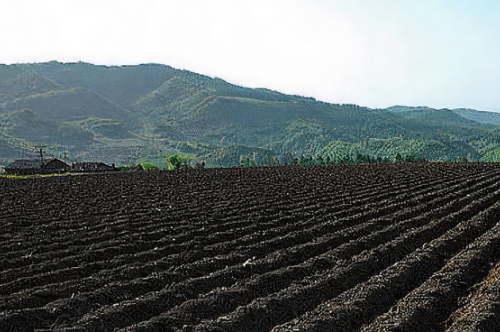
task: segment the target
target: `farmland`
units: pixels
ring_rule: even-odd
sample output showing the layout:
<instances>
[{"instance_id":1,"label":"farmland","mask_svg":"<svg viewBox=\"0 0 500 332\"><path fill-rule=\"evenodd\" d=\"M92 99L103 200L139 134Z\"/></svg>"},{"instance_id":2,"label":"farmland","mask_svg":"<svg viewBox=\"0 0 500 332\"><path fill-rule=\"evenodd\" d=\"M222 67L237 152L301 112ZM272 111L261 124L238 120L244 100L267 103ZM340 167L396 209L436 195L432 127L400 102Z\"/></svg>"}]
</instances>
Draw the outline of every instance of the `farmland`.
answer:
<instances>
[{"instance_id":1,"label":"farmland","mask_svg":"<svg viewBox=\"0 0 500 332\"><path fill-rule=\"evenodd\" d=\"M398 163L319 166L292 166L172 171L150 171L23 179L0 178L0 331L192 331L196 332L249 331L500 331L500 163Z\"/></svg>"}]
</instances>

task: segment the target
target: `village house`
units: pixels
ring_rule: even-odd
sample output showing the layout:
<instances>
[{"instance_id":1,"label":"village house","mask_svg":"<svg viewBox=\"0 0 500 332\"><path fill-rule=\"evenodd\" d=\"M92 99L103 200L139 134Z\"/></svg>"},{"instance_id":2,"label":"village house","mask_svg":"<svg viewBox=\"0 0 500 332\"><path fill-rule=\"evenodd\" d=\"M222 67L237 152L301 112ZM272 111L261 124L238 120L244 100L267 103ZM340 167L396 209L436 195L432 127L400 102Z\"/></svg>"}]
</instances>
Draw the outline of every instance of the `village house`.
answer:
<instances>
[{"instance_id":1,"label":"village house","mask_svg":"<svg viewBox=\"0 0 500 332\"><path fill-rule=\"evenodd\" d=\"M120 169L116 167L115 168L115 164L109 165L102 162L74 162L71 167L71 171L69 172L80 173L105 172L114 171L119 171Z\"/></svg>"},{"instance_id":2,"label":"village house","mask_svg":"<svg viewBox=\"0 0 500 332\"><path fill-rule=\"evenodd\" d=\"M71 168L71 166L65 162L56 158L43 161L38 159L26 159L16 160L12 163L5 167L5 173L8 174L24 175L43 174L56 174L68 172Z\"/></svg>"}]
</instances>

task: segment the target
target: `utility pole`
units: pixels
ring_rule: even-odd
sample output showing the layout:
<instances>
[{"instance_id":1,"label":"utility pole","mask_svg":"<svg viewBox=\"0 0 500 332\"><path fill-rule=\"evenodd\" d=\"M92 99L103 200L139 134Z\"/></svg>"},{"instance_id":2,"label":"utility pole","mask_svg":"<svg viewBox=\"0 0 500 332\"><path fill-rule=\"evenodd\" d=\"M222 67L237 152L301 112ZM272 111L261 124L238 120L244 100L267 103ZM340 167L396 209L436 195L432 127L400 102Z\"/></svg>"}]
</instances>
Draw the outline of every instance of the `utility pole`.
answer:
<instances>
[{"instance_id":1,"label":"utility pole","mask_svg":"<svg viewBox=\"0 0 500 332\"><path fill-rule=\"evenodd\" d=\"M36 148L40 148L39 151L39 155L41 162L42 167L43 165L43 153L46 152L41 149L46 147L46 145L39 145L37 146L33 146Z\"/></svg>"}]
</instances>

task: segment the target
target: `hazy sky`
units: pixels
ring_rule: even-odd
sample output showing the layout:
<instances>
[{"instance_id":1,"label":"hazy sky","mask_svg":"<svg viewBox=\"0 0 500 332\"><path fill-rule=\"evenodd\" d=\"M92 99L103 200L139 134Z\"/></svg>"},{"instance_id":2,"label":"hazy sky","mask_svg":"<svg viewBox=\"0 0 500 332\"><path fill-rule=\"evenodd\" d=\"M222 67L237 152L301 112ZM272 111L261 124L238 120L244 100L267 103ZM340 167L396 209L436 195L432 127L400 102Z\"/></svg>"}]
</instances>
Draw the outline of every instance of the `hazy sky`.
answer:
<instances>
[{"instance_id":1,"label":"hazy sky","mask_svg":"<svg viewBox=\"0 0 500 332\"><path fill-rule=\"evenodd\" d=\"M43 62L53 60L64 62L84 61L96 64L119 65L156 62L223 79L231 83L251 87L265 87L285 93L312 96L319 100L335 103L353 103L374 108L402 105L457 108L462 107L500 111L500 0L490 0L237 0L117 1L105 0L67 1L40 0L30 1L0 1L0 63Z\"/></svg>"}]
</instances>

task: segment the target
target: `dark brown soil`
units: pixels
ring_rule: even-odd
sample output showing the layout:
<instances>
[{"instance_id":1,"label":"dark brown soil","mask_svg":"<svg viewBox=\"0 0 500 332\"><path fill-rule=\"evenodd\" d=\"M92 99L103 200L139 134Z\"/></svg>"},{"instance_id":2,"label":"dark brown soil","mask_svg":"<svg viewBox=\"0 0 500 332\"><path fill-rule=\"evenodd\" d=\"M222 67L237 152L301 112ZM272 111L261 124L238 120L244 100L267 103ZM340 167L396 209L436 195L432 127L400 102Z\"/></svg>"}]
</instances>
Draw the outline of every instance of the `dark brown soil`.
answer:
<instances>
[{"instance_id":1,"label":"dark brown soil","mask_svg":"<svg viewBox=\"0 0 500 332\"><path fill-rule=\"evenodd\" d=\"M180 172L154 171L129 173L99 174L20 180L0 178L0 331L345 331L500 331L500 224L500 163L471 163L455 164L433 163L415 164L407 163L388 165L310 166L192 170Z\"/></svg>"}]
</instances>

